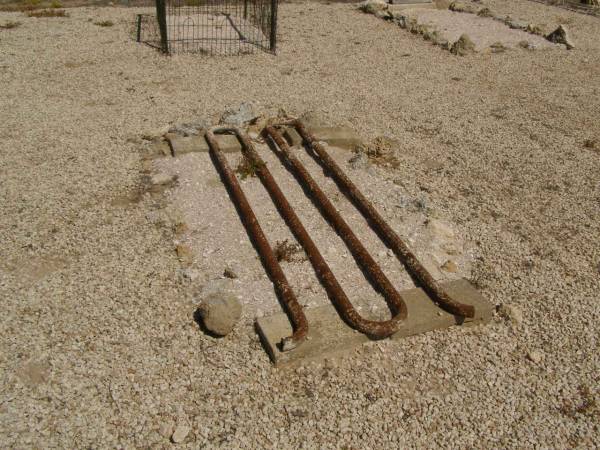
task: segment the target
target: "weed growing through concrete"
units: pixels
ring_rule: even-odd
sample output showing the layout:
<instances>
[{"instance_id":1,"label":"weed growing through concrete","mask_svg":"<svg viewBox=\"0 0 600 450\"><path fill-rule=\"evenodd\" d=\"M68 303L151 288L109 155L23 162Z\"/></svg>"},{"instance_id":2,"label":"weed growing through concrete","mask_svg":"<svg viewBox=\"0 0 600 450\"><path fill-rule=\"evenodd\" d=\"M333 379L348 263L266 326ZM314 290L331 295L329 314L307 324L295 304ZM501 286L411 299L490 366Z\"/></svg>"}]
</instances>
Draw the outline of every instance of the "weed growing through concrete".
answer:
<instances>
[{"instance_id":1,"label":"weed growing through concrete","mask_svg":"<svg viewBox=\"0 0 600 450\"><path fill-rule=\"evenodd\" d=\"M239 177L243 180L249 177L257 177L257 171L265 164L257 164L251 161L246 158L244 156L236 168L236 172L241 176Z\"/></svg>"},{"instance_id":2,"label":"weed growing through concrete","mask_svg":"<svg viewBox=\"0 0 600 450\"><path fill-rule=\"evenodd\" d=\"M296 243L292 243L287 239L277 242L274 248L274 252L276 257L278 261L292 262L295 261L302 260L305 258L298 258L297 255L303 251L300 245Z\"/></svg>"}]
</instances>

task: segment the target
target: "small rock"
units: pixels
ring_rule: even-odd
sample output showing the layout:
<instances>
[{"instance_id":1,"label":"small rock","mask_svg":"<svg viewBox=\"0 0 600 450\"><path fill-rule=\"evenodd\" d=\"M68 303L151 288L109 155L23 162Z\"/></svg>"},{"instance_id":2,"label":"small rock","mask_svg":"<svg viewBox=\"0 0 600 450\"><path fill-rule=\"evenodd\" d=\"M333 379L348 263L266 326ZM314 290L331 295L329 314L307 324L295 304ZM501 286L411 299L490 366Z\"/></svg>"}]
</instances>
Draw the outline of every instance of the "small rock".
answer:
<instances>
[{"instance_id":1,"label":"small rock","mask_svg":"<svg viewBox=\"0 0 600 450\"><path fill-rule=\"evenodd\" d=\"M357 152L354 156L351 157L348 161L349 166L354 170L362 170L367 169L370 165L369 158L365 153L361 152Z\"/></svg>"},{"instance_id":2,"label":"small rock","mask_svg":"<svg viewBox=\"0 0 600 450\"><path fill-rule=\"evenodd\" d=\"M465 13L474 13L477 11L472 7L464 3L460 2L452 2L449 6L450 11Z\"/></svg>"},{"instance_id":3,"label":"small rock","mask_svg":"<svg viewBox=\"0 0 600 450\"><path fill-rule=\"evenodd\" d=\"M441 267L444 271L452 273L456 273L458 271L458 267L456 263L455 262L451 260L447 260Z\"/></svg>"},{"instance_id":4,"label":"small rock","mask_svg":"<svg viewBox=\"0 0 600 450\"><path fill-rule=\"evenodd\" d=\"M211 332L220 336L225 336L231 332L241 316L242 306L236 296L230 293L224 292L218 292L204 297L198 311L203 321L205 327Z\"/></svg>"},{"instance_id":5,"label":"small rock","mask_svg":"<svg viewBox=\"0 0 600 450\"><path fill-rule=\"evenodd\" d=\"M190 427L186 424L179 424L175 429L175 430L172 435L171 439L173 443L179 443L183 442L189 433L190 431Z\"/></svg>"},{"instance_id":6,"label":"small rock","mask_svg":"<svg viewBox=\"0 0 600 450\"><path fill-rule=\"evenodd\" d=\"M542 352L534 350L533 350L529 352L528 353L527 355L528 359L529 359L536 364L538 364L543 360L543 356Z\"/></svg>"},{"instance_id":7,"label":"small rock","mask_svg":"<svg viewBox=\"0 0 600 450\"><path fill-rule=\"evenodd\" d=\"M543 35L543 30L540 26L532 24L528 24L526 31L532 34L541 35Z\"/></svg>"},{"instance_id":8,"label":"small rock","mask_svg":"<svg viewBox=\"0 0 600 450\"><path fill-rule=\"evenodd\" d=\"M225 124L237 126L241 126L251 121L259 115L255 113L253 105L250 103L246 102L241 104L237 111L231 110L225 112L221 118L220 123Z\"/></svg>"},{"instance_id":9,"label":"small rock","mask_svg":"<svg viewBox=\"0 0 600 450\"><path fill-rule=\"evenodd\" d=\"M187 268L185 269L180 269L180 271L179 272L184 279L193 282L197 280L201 277L202 273L201 271L197 269Z\"/></svg>"},{"instance_id":10,"label":"small rock","mask_svg":"<svg viewBox=\"0 0 600 450\"><path fill-rule=\"evenodd\" d=\"M362 11L368 14L375 14L379 11L388 9L388 5L382 0L367 0L359 4L358 8Z\"/></svg>"},{"instance_id":11,"label":"small rock","mask_svg":"<svg viewBox=\"0 0 600 450\"><path fill-rule=\"evenodd\" d=\"M499 311L500 315L509 320L513 323L518 325L523 323L524 319L522 310L516 305L510 305L504 304L500 306Z\"/></svg>"},{"instance_id":12,"label":"small rock","mask_svg":"<svg viewBox=\"0 0 600 450\"><path fill-rule=\"evenodd\" d=\"M171 175L163 173L153 175L150 179L150 183L155 186L166 185L170 184L176 181L177 177L175 175Z\"/></svg>"},{"instance_id":13,"label":"small rock","mask_svg":"<svg viewBox=\"0 0 600 450\"><path fill-rule=\"evenodd\" d=\"M567 28L561 24L556 30L546 36L547 40L554 43L558 43L566 45L567 49L570 50L575 48L575 46L571 40Z\"/></svg>"},{"instance_id":14,"label":"small rock","mask_svg":"<svg viewBox=\"0 0 600 450\"><path fill-rule=\"evenodd\" d=\"M469 37L468 35L464 34L450 47L450 52L456 55L461 56L465 56L470 53L475 53L475 45Z\"/></svg>"},{"instance_id":15,"label":"small rock","mask_svg":"<svg viewBox=\"0 0 600 450\"><path fill-rule=\"evenodd\" d=\"M507 24L511 29L526 30L528 26L528 23L526 22L515 20L510 20Z\"/></svg>"}]
</instances>

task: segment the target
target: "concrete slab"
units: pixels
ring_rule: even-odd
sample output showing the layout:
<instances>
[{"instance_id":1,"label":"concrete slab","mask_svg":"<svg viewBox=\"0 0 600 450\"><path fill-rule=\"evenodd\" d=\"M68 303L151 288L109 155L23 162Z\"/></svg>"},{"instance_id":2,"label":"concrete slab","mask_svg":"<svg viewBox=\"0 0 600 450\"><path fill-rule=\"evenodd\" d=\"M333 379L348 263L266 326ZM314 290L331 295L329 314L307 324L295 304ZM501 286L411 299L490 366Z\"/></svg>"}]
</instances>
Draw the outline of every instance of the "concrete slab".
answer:
<instances>
[{"instance_id":1,"label":"concrete slab","mask_svg":"<svg viewBox=\"0 0 600 450\"><path fill-rule=\"evenodd\" d=\"M292 331L288 318L284 313L256 319L256 327L264 347L275 365L280 366L342 354L352 350L370 340L368 337L354 330L342 321L332 304L305 310L309 325L308 339L296 349L286 352L279 351L279 344L282 338L290 335ZM475 306L476 314L474 318L466 319L463 324L462 319L444 311L435 305L421 288L417 288L400 292L408 307L408 316L401 328L391 339L397 339L455 325L469 326L489 322L493 314L493 305L483 298L479 292L466 280L462 279L441 284L453 299Z\"/></svg>"},{"instance_id":2,"label":"concrete slab","mask_svg":"<svg viewBox=\"0 0 600 450\"><path fill-rule=\"evenodd\" d=\"M186 137L175 134L169 133L165 137L171 149L172 154L176 157L185 154L193 152L208 152L209 150L208 144L203 136L188 136ZM217 135L216 138L220 145L221 149L224 153L233 153L241 151L241 145L235 136L231 135Z\"/></svg>"},{"instance_id":3,"label":"concrete slab","mask_svg":"<svg viewBox=\"0 0 600 450\"><path fill-rule=\"evenodd\" d=\"M318 140L323 141L330 145L344 149L350 150L354 150L356 146L360 145L362 141L360 137L352 128L346 127L313 127L308 129ZM302 139L296 130L292 128L286 127L282 134L287 141L290 146L298 146L302 144Z\"/></svg>"}]
</instances>

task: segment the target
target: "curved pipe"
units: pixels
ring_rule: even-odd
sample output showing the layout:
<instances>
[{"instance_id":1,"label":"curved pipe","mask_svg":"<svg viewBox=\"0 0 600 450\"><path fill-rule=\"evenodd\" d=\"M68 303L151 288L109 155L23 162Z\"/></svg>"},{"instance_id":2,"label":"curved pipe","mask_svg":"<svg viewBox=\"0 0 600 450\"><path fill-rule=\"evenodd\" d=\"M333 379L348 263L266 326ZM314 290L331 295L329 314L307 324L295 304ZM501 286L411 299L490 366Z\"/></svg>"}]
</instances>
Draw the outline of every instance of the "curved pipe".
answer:
<instances>
[{"instance_id":1,"label":"curved pipe","mask_svg":"<svg viewBox=\"0 0 600 450\"><path fill-rule=\"evenodd\" d=\"M392 249L399 260L404 263L408 271L419 283L432 300L445 310L457 316L472 318L475 314L475 308L471 305L458 302L452 299L443 288L439 285L392 228L387 223L330 156L323 147L298 119L285 124L294 126L306 144L318 155L319 163L327 170L343 192L353 203L369 223L371 227L386 244Z\"/></svg>"},{"instance_id":2,"label":"curved pipe","mask_svg":"<svg viewBox=\"0 0 600 450\"><path fill-rule=\"evenodd\" d=\"M368 276L374 286L385 298L394 316L386 321L373 321L365 319L356 311L300 221L279 189L256 153L250 146L246 145L249 157L255 160L260 168L258 174L268 180L266 186L284 218L307 253L316 273L343 319L354 328L374 338L383 338L389 336L398 330L400 324L407 316L407 308L402 298L335 208L298 159L293 155L284 139L274 127L268 125L264 130L281 151L294 173L308 191L315 202L331 225L344 241L358 263Z\"/></svg>"},{"instance_id":3,"label":"curved pipe","mask_svg":"<svg viewBox=\"0 0 600 450\"><path fill-rule=\"evenodd\" d=\"M240 138L239 130L232 128L216 127L206 131L205 136L210 148L210 152L229 190L246 229L257 249L267 273L274 285L276 293L283 303L294 330L292 335L283 339L281 345L283 351L291 350L301 344L307 336L308 330L308 324L302 308L298 302L278 261L254 213L233 172L219 146L214 134L219 133L233 132Z\"/></svg>"}]
</instances>

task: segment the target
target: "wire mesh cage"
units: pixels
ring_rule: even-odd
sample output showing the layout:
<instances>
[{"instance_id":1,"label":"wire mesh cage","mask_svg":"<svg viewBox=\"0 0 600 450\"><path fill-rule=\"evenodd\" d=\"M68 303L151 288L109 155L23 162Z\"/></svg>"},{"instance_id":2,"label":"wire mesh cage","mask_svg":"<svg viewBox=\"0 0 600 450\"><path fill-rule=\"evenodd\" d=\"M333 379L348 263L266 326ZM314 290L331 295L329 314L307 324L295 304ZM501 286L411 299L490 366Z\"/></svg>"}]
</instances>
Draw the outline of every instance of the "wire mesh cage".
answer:
<instances>
[{"instance_id":1,"label":"wire mesh cage","mask_svg":"<svg viewBox=\"0 0 600 450\"><path fill-rule=\"evenodd\" d=\"M156 14L138 14L136 21L136 40L156 48L167 54L188 53L211 55L234 55L251 53L258 49L275 53L277 40L277 12L278 0L156 0Z\"/></svg>"}]
</instances>

